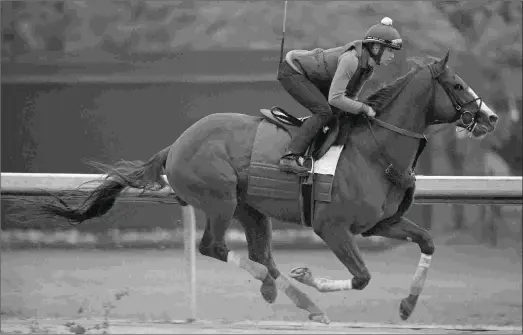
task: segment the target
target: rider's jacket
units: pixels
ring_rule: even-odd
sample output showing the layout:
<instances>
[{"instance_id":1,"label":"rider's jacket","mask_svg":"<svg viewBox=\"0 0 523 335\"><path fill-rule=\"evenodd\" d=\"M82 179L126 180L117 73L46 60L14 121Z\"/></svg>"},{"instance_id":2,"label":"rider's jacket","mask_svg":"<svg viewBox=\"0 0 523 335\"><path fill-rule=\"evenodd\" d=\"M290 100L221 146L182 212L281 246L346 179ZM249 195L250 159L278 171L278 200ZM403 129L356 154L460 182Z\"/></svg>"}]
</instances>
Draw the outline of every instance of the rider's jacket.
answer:
<instances>
[{"instance_id":1,"label":"rider's jacket","mask_svg":"<svg viewBox=\"0 0 523 335\"><path fill-rule=\"evenodd\" d=\"M358 113L362 111L362 103L355 100L363 85L372 75L374 71L374 62L366 49L362 47L362 41L356 40L343 46L327 49L318 48L311 50L293 50L287 53L286 60L294 69L304 75L320 89L329 87L329 94L328 98L331 105L349 113Z\"/></svg>"}]
</instances>

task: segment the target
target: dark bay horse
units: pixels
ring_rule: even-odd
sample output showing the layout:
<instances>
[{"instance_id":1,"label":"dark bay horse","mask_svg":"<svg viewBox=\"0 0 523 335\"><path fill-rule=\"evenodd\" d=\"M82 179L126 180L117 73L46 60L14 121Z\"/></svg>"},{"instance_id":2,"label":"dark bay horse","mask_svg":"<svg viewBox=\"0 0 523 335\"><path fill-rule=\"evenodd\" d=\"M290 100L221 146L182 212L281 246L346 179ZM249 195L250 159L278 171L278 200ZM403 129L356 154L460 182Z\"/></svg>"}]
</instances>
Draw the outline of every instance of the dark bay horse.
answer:
<instances>
[{"instance_id":1,"label":"dark bay horse","mask_svg":"<svg viewBox=\"0 0 523 335\"><path fill-rule=\"evenodd\" d=\"M312 228L353 276L348 279L332 280L313 276L308 268L295 268L290 275L297 281L315 288L321 292L364 289L372 278L354 240L356 235L380 236L417 243L421 251L421 258L412 282L409 295L400 302L400 317L405 320L411 315L423 286L434 250L434 243L429 233L403 216L412 202L413 190L412 183L394 183L385 171L392 166L401 180L412 181L412 173L405 173L414 165L421 142L425 140L424 132L436 124L446 124L462 128L475 138L481 138L494 130L498 118L464 81L447 66L449 51L444 58L425 63L418 62L408 73L375 92L365 101L377 111L376 119L371 119L361 116L357 123L344 122L342 115L339 141L344 145L340 155L333 181L331 202L318 202L315 207ZM163 173L182 205L198 207L205 213L207 222L199 247L201 254L231 263L247 271L262 283L260 289L264 299L270 303L275 301L278 289L287 294L297 307L308 311L310 320L329 323L327 315L290 280L278 270L271 252L271 218L299 223L301 215L295 199L281 199L249 196L246 191L253 143L261 118L237 113L219 113L204 117L186 130L176 141L153 156L146 163L124 161L112 166L96 163L108 176L79 206L70 206L62 199L42 205L44 213L66 218L77 223L107 213L122 190L128 186L150 191L168 186L162 177ZM248 259L227 248L224 237L234 217L244 226L248 247ZM266 163L277 165L276 161Z\"/></svg>"}]
</instances>

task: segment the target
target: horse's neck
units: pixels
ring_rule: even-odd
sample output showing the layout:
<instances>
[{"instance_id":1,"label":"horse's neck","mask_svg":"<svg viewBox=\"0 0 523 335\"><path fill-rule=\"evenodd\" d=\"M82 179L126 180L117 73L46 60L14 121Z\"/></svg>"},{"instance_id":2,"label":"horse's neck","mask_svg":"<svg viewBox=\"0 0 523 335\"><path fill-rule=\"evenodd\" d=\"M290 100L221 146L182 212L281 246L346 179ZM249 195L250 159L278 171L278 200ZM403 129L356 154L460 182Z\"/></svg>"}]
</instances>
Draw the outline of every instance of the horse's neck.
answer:
<instances>
[{"instance_id":1,"label":"horse's neck","mask_svg":"<svg viewBox=\"0 0 523 335\"><path fill-rule=\"evenodd\" d=\"M415 78L403 91L379 118L381 120L397 127L419 133L423 133L426 129L426 112L430 102L432 94L430 74L424 73L418 73L419 78ZM393 164L399 169L403 171L412 166L419 144L419 139L399 134L393 131L384 128L375 124L373 128L375 139L368 127L353 138L356 145L360 146L360 144L364 146L363 152L368 153L370 161L379 161L385 164ZM383 158L384 154L388 161Z\"/></svg>"}]
</instances>

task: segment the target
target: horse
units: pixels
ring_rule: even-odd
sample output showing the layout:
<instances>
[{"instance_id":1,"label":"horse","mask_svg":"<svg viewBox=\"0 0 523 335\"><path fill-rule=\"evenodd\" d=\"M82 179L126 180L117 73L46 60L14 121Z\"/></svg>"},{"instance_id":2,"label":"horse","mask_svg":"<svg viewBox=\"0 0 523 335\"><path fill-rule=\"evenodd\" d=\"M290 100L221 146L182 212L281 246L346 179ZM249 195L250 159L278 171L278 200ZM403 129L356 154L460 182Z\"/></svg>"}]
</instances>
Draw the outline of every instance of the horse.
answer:
<instances>
[{"instance_id":1,"label":"horse","mask_svg":"<svg viewBox=\"0 0 523 335\"><path fill-rule=\"evenodd\" d=\"M95 166L106 173L106 177L81 203L74 206L58 195L39 207L43 214L69 219L73 225L106 214L124 189L130 187L145 190L157 190L170 186L181 205L200 209L205 214L206 224L198 249L201 254L240 267L261 282L260 292L266 302L274 303L279 289L285 293L297 307L307 311L310 321L329 324L329 317L297 286L296 282L313 287L321 292L363 290L369 283L371 275L355 241L355 236L378 236L416 243L422 253L410 287L409 295L401 300L399 311L401 319L407 320L413 312L423 287L435 248L434 241L428 232L404 216L413 202L415 181L414 166L426 142L426 132L438 124L445 124L467 132L471 138L480 139L495 130L498 117L469 86L448 65L450 48L442 59L436 58L416 62L407 73L374 92L364 101L377 112L376 117L338 115L339 129L336 142L341 148L332 181L331 201L315 201L310 228L321 238L351 274L352 278L336 280L313 276L312 271L306 267L294 268L288 276L278 270L271 248L272 230L271 218L300 225L301 215L296 193L285 199L264 195L251 195L248 191L252 169L251 163L259 126L264 121L263 117L230 112L209 114L193 124L172 143L145 161L121 161L111 165L93 162ZM248 258L228 249L224 237L234 218L242 224L248 245ZM277 166L278 150L283 150L290 137L286 134L279 143L271 142L263 148L260 157L273 157L262 163L273 168ZM297 186L301 177L282 172L272 172ZM270 133L264 141L270 141Z\"/></svg>"}]
</instances>

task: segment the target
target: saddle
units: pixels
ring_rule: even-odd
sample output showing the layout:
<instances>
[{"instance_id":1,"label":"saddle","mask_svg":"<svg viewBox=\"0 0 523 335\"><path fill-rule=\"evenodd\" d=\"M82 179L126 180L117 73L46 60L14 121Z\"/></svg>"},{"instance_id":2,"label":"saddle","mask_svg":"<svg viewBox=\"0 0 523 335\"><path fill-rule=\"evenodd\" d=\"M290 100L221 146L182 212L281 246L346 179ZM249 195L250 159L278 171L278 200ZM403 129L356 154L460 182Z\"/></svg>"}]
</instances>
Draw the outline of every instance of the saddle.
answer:
<instances>
[{"instance_id":1,"label":"saddle","mask_svg":"<svg viewBox=\"0 0 523 335\"><path fill-rule=\"evenodd\" d=\"M329 150L334 143L338 136L340 124L338 117L334 117L327 123L326 127L315 136L304 154L305 161L305 165L310 168L310 172L305 176L299 177L299 201L301 209L301 221L303 225L310 227L312 223L315 204L315 192L314 187L315 185L314 162L324 156ZM274 107L270 109L261 109L260 111L264 119L272 123L288 132L291 138L295 136L299 128L309 117L297 118L289 114L280 107ZM328 189L330 189L333 177L330 178Z\"/></svg>"},{"instance_id":2,"label":"saddle","mask_svg":"<svg viewBox=\"0 0 523 335\"><path fill-rule=\"evenodd\" d=\"M332 117L325 128L316 135L307 149L304 156L313 160L317 160L323 156L335 142L339 132L339 117ZM260 112L266 120L282 128L288 132L291 138L295 136L299 128L309 117L297 118L289 114L280 107L274 107L270 109L261 109Z\"/></svg>"}]
</instances>

